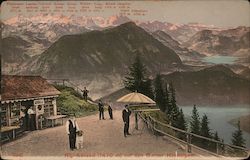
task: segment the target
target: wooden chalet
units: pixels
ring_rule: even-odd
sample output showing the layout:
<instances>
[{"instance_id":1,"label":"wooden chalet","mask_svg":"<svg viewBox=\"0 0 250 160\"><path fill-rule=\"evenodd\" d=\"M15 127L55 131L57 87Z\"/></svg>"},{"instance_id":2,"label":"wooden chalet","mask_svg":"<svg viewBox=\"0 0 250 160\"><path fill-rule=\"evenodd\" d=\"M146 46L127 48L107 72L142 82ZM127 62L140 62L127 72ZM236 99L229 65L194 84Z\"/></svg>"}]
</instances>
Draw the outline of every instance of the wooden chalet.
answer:
<instances>
[{"instance_id":1,"label":"wooden chalet","mask_svg":"<svg viewBox=\"0 0 250 160\"><path fill-rule=\"evenodd\" d=\"M57 111L56 98L60 93L55 87L48 83L46 79L45 79L40 76L30 76L8 75L2 75L1 78L1 132L13 131L14 135L14 130L20 128L23 130L28 130L23 123L27 123L25 121L21 121L21 118L27 119L27 112L30 107L33 110L35 115L35 121L36 129L42 129L46 124L46 120L54 120L58 118L62 118L62 115L57 115ZM13 134L13 138L15 137Z\"/></svg>"}]
</instances>

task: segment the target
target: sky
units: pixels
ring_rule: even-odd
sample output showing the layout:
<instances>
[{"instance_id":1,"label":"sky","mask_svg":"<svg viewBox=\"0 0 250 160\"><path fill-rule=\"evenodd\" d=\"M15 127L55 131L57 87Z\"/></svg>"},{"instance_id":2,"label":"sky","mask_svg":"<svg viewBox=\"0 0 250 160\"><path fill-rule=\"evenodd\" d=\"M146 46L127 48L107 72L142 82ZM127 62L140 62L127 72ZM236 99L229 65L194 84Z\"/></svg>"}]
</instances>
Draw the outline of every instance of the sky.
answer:
<instances>
[{"instance_id":1,"label":"sky","mask_svg":"<svg viewBox=\"0 0 250 160\"><path fill-rule=\"evenodd\" d=\"M156 0L154 1L122 1L116 2L116 9L110 9L103 8L97 12L80 12L74 13L75 15L96 16L108 17L114 15L118 15L121 13L121 9L118 9L119 5L118 3L123 3L125 7L129 10L130 15L125 15L133 20L146 21L152 21L156 20L160 21L180 24L193 23L199 23L207 25L213 25L217 27L229 27L246 26L250 26L250 6L248 1L242 0L199 0L187 0L183 1L179 0L163 1ZM1 7L1 19L4 20L15 16L19 14L29 16L39 14L39 12L26 12L25 7L29 2L25 1L9 2L4 2ZM90 10L94 8L93 6L104 6L108 2L112 1L98 1L93 2L89 1ZM77 10L80 10L80 1L75 1ZM12 9L19 3L19 13ZM63 10L60 14L69 15L73 14ZM69 3L74 3L71 1L63 1L65 7ZM42 6L43 2L30 2L31 3L35 3ZM144 14L143 16L134 14L139 12ZM50 5L54 5L55 1L51 1ZM85 1L87 3L89 2Z\"/></svg>"}]
</instances>

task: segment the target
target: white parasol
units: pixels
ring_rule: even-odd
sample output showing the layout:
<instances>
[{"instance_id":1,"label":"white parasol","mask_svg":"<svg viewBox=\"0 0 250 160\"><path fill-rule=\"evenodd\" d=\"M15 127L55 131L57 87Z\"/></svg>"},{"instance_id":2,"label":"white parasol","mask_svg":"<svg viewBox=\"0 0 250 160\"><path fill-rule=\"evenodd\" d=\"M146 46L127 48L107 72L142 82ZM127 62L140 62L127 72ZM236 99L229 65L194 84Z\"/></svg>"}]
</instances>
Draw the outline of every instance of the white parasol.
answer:
<instances>
[{"instance_id":1,"label":"white parasol","mask_svg":"<svg viewBox=\"0 0 250 160\"><path fill-rule=\"evenodd\" d=\"M134 93L130 93L126 95L125 95L117 100L117 102L129 103L142 104L155 104L155 101L154 101L150 98L142 94L137 92L132 92Z\"/></svg>"}]
</instances>

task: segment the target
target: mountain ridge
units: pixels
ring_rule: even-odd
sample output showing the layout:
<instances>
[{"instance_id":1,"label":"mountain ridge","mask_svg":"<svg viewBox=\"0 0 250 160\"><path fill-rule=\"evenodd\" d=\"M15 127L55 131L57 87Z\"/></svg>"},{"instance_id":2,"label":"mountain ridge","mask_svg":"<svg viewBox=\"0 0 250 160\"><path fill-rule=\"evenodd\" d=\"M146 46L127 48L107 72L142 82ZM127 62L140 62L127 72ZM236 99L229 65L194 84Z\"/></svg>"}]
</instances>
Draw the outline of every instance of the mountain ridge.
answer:
<instances>
[{"instance_id":1,"label":"mountain ridge","mask_svg":"<svg viewBox=\"0 0 250 160\"><path fill-rule=\"evenodd\" d=\"M188 48L196 51L210 56L212 55L216 55L237 56L247 56L250 50L250 43L249 45L250 37L250 27L237 27L237 28L225 30L218 31L212 30L203 30L199 32L198 32L194 35L186 42L182 45Z\"/></svg>"},{"instance_id":2,"label":"mountain ridge","mask_svg":"<svg viewBox=\"0 0 250 160\"><path fill-rule=\"evenodd\" d=\"M162 74L162 78L163 82L168 83L172 82L174 87L176 91L176 99L178 105L186 106L186 105L190 106L195 104L201 106L214 106L212 105L221 106L239 104L250 104L249 96L250 94L250 80L248 80L235 73L225 65L215 65L196 71L189 71L181 72L177 71L169 74ZM130 92L123 88L101 98L105 102L111 102L116 104L116 99L112 96L120 97Z\"/></svg>"},{"instance_id":3,"label":"mountain ridge","mask_svg":"<svg viewBox=\"0 0 250 160\"><path fill-rule=\"evenodd\" d=\"M172 82L176 90L177 100L180 104L185 105L191 105L195 104L202 105L220 105L243 104L250 104L249 96L250 94L250 81L236 74L230 69L223 65L214 65L216 66L208 67L199 71L181 72L176 72L168 74L163 76L164 81Z\"/></svg>"},{"instance_id":4,"label":"mountain ridge","mask_svg":"<svg viewBox=\"0 0 250 160\"><path fill-rule=\"evenodd\" d=\"M119 26L101 31L94 31L73 35L64 35L39 56L32 60L37 63L27 63L32 65L28 67L33 69L32 73L42 73L46 75L46 71L49 76L61 74L64 75L72 75L74 71L76 77L81 73L102 72L120 72L125 69L133 60L136 54L140 54L142 59L150 71L163 70L173 67L173 63L178 66L182 65L181 60L175 52L161 43L133 22L128 22ZM65 61L66 58L69 61Z\"/></svg>"},{"instance_id":5,"label":"mountain ridge","mask_svg":"<svg viewBox=\"0 0 250 160\"><path fill-rule=\"evenodd\" d=\"M158 31L160 30L153 32L152 35L158 40L166 46L170 48L176 52L180 57L183 62L187 63L189 61L199 61L206 55L203 55L195 51L191 50L188 49L184 47L176 40L170 36L170 35L163 31Z\"/></svg>"}]
</instances>

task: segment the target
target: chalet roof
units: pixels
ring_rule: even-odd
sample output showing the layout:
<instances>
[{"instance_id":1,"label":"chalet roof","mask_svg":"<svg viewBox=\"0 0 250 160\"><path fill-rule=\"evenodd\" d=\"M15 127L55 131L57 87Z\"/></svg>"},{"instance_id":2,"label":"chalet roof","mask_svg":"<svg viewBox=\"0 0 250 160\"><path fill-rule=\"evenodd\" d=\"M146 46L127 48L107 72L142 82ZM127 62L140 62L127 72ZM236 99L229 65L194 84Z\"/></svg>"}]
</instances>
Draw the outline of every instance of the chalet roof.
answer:
<instances>
[{"instance_id":1,"label":"chalet roof","mask_svg":"<svg viewBox=\"0 0 250 160\"><path fill-rule=\"evenodd\" d=\"M48 83L46 79L45 79L40 76L28 76L10 75L2 75L1 94L1 101L15 100L20 99L25 99L41 97L54 96L58 95L61 93L55 87Z\"/></svg>"}]
</instances>

